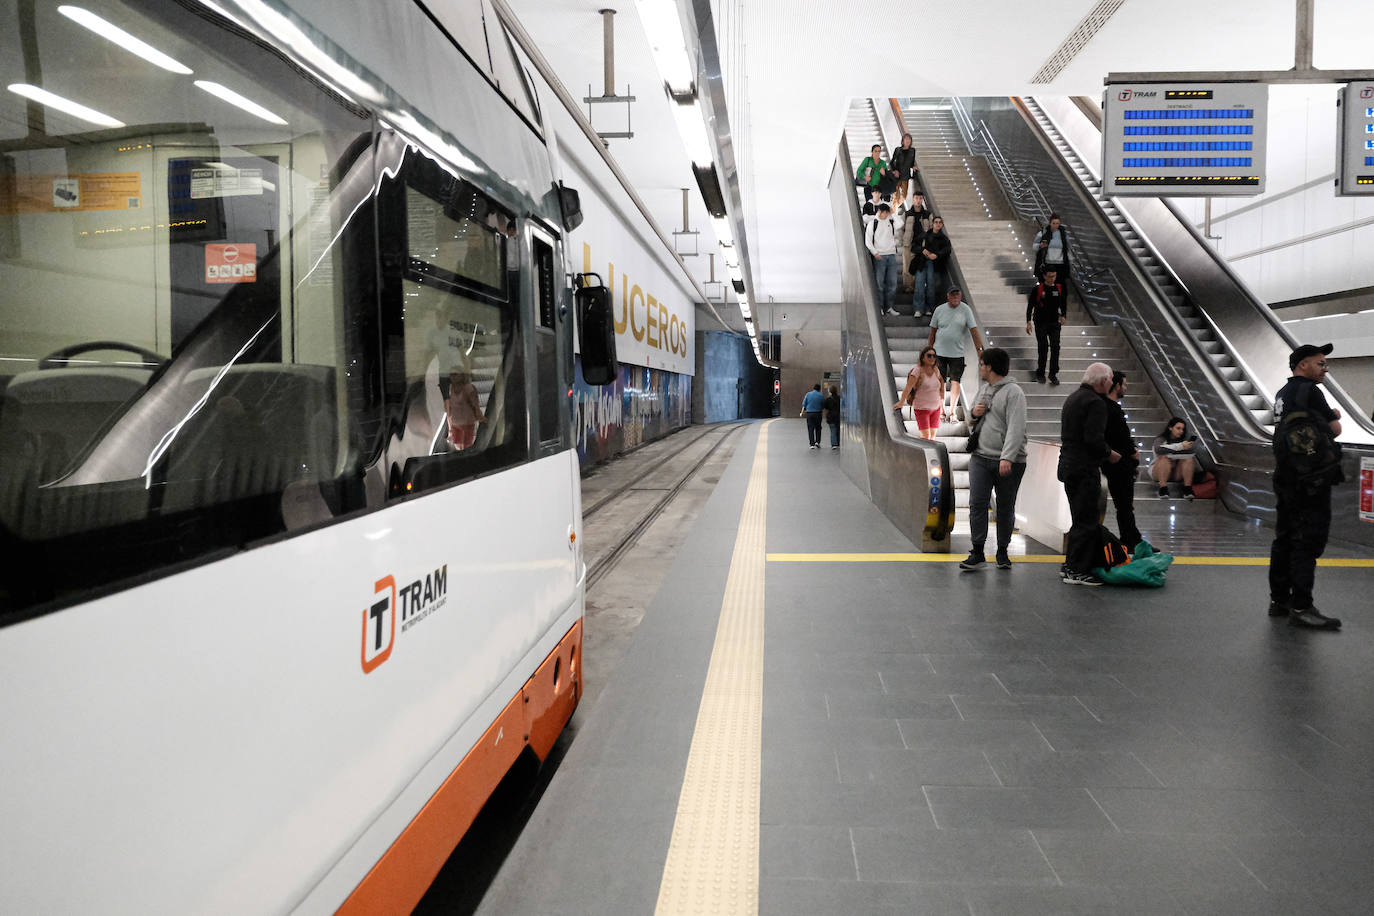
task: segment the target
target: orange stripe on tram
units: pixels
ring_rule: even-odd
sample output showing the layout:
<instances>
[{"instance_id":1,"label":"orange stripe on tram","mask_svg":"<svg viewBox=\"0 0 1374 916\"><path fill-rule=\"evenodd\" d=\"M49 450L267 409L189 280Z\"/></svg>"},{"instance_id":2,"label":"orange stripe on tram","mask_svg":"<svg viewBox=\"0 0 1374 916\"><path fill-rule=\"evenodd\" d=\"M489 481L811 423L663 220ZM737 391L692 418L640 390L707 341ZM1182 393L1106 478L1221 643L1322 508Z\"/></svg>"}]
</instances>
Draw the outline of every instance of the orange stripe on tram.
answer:
<instances>
[{"instance_id":1,"label":"orange stripe on tram","mask_svg":"<svg viewBox=\"0 0 1374 916\"><path fill-rule=\"evenodd\" d=\"M527 745L543 761L572 714L581 694L580 676L582 624L579 619L516 695L338 910L340 916L372 916L376 914L409 914L420 900L493 791Z\"/></svg>"}]
</instances>

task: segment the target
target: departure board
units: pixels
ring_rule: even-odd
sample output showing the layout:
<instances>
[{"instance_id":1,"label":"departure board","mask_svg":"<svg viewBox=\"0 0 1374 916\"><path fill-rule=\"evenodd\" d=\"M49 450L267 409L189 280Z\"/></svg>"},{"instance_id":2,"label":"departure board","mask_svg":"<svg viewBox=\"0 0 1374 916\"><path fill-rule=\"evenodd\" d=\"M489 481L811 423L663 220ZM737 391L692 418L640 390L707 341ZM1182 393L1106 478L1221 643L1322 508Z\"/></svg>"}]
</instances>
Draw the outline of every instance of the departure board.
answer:
<instances>
[{"instance_id":1,"label":"departure board","mask_svg":"<svg viewBox=\"0 0 1374 916\"><path fill-rule=\"evenodd\" d=\"M1339 90L1338 101L1337 184L1337 196L1374 195L1374 77L1367 81L1347 83Z\"/></svg>"},{"instance_id":2,"label":"departure board","mask_svg":"<svg viewBox=\"0 0 1374 916\"><path fill-rule=\"evenodd\" d=\"M1261 83L1175 84L1108 84L1104 98L1102 183L1105 194L1120 196L1254 196L1264 191L1268 87Z\"/></svg>"}]
</instances>

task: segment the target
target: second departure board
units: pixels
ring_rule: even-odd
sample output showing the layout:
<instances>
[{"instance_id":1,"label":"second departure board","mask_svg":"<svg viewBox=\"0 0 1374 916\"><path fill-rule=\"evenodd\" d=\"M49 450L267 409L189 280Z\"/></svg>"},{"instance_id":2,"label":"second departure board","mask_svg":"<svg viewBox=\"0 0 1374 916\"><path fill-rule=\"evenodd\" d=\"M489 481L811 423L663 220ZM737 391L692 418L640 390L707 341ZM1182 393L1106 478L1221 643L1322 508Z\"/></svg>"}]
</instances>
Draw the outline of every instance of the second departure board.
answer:
<instances>
[{"instance_id":1,"label":"second departure board","mask_svg":"<svg viewBox=\"0 0 1374 916\"><path fill-rule=\"evenodd\" d=\"M1258 83L1179 84L1108 84L1104 99L1102 188L1105 194L1120 196L1253 196L1264 191L1268 86Z\"/></svg>"},{"instance_id":2,"label":"second departure board","mask_svg":"<svg viewBox=\"0 0 1374 916\"><path fill-rule=\"evenodd\" d=\"M1344 85L1338 93L1337 196L1374 195L1374 78Z\"/></svg>"}]
</instances>

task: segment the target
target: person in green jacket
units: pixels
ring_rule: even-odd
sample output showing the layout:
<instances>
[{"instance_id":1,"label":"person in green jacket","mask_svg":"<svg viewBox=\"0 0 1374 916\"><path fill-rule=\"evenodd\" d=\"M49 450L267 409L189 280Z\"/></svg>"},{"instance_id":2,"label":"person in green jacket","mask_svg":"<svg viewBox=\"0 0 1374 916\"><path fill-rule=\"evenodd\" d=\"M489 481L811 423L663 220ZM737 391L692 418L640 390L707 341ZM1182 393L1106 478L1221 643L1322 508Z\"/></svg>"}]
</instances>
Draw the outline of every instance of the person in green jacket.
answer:
<instances>
[{"instance_id":1,"label":"person in green jacket","mask_svg":"<svg viewBox=\"0 0 1374 916\"><path fill-rule=\"evenodd\" d=\"M886 163L882 157L882 149L881 145L876 144L871 148L870 155L861 162L856 173L856 184L876 188L879 184L886 169Z\"/></svg>"}]
</instances>

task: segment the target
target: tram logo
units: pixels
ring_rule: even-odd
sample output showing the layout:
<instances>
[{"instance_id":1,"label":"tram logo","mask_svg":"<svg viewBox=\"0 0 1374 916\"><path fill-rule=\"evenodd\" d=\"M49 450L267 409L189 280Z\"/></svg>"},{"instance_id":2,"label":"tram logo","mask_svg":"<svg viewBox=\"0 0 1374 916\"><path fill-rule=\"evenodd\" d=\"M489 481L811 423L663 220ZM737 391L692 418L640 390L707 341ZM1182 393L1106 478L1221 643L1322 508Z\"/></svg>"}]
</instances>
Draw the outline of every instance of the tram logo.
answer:
<instances>
[{"instance_id":1,"label":"tram logo","mask_svg":"<svg viewBox=\"0 0 1374 916\"><path fill-rule=\"evenodd\" d=\"M364 673L370 673L389 658L394 647L397 603L397 590L394 577L386 576L375 583L374 597L381 596L363 611L361 664Z\"/></svg>"},{"instance_id":2,"label":"tram logo","mask_svg":"<svg viewBox=\"0 0 1374 916\"><path fill-rule=\"evenodd\" d=\"M1374 86L1366 86L1361 89L1360 96L1363 99L1367 99L1374 98Z\"/></svg>"},{"instance_id":3,"label":"tram logo","mask_svg":"<svg viewBox=\"0 0 1374 916\"><path fill-rule=\"evenodd\" d=\"M1133 94L1131 89L1124 89L1119 92L1118 97L1119 101L1127 101L1131 100Z\"/></svg>"},{"instance_id":4,"label":"tram logo","mask_svg":"<svg viewBox=\"0 0 1374 916\"><path fill-rule=\"evenodd\" d=\"M375 581L373 602L363 610L362 631L361 662L363 673L370 673L390 657L396 641L398 617L401 633L405 632L443 607L447 601L447 566L443 565L432 572L398 588L394 576L389 575Z\"/></svg>"}]
</instances>

